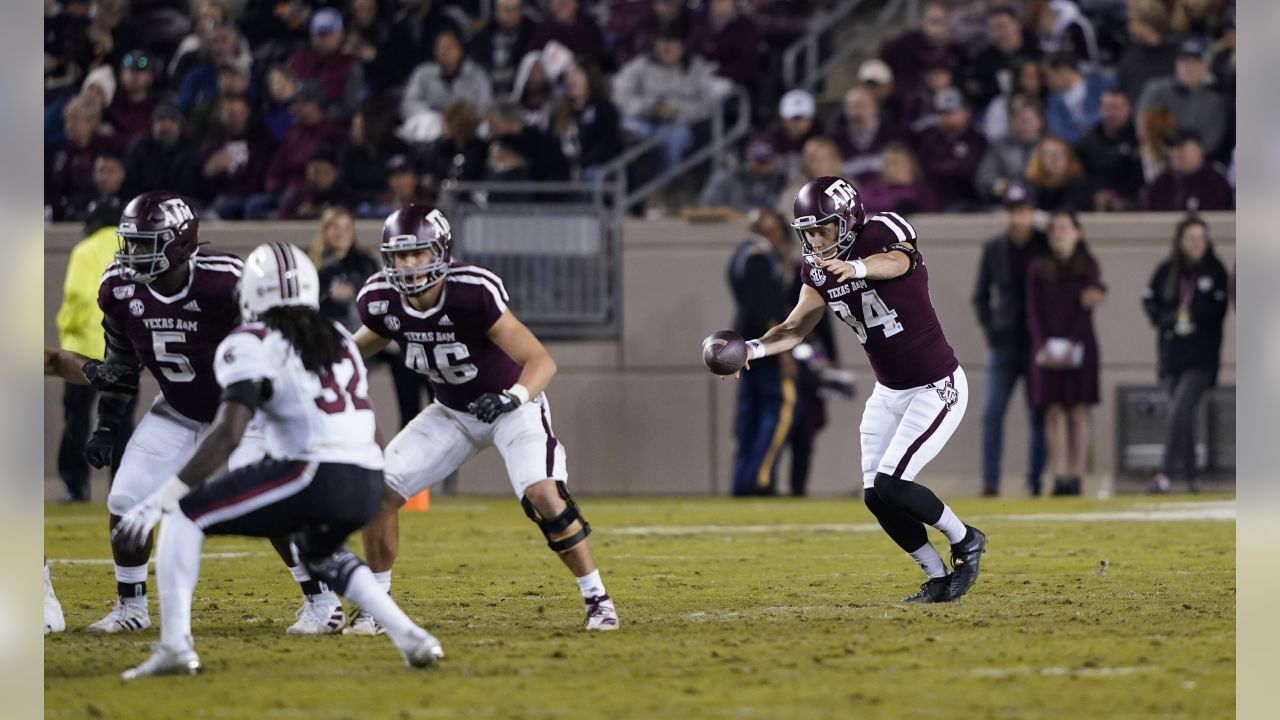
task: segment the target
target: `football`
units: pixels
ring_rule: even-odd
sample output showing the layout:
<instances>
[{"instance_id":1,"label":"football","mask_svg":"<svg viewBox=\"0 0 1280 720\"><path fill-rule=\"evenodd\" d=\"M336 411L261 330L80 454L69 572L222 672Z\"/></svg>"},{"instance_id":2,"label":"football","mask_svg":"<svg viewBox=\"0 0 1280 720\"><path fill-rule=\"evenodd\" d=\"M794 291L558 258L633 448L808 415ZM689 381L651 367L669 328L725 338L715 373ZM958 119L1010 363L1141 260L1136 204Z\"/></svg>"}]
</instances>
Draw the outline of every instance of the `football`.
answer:
<instances>
[{"instance_id":1,"label":"football","mask_svg":"<svg viewBox=\"0 0 1280 720\"><path fill-rule=\"evenodd\" d=\"M731 375L739 371L747 361L747 347L744 339L735 332L724 330L710 334L702 343L703 361L712 372L718 375Z\"/></svg>"}]
</instances>

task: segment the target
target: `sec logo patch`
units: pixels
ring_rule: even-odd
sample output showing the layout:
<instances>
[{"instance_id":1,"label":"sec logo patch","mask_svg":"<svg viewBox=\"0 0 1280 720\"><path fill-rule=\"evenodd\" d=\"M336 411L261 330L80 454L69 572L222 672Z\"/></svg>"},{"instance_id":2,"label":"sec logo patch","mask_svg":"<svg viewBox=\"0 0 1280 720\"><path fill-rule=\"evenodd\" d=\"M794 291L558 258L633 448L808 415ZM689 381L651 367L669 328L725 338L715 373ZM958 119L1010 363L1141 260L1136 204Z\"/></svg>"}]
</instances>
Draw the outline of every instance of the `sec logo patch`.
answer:
<instances>
[{"instance_id":1,"label":"sec logo patch","mask_svg":"<svg viewBox=\"0 0 1280 720\"><path fill-rule=\"evenodd\" d=\"M388 329L394 332L399 330L400 324L398 317L391 315L393 316L386 316L384 319L385 324Z\"/></svg>"},{"instance_id":2,"label":"sec logo patch","mask_svg":"<svg viewBox=\"0 0 1280 720\"><path fill-rule=\"evenodd\" d=\"M820 285L824 283L826 277L824 272L821 268L815 267L810 268L810 276L815 285Z\"/></svg>"},{"instance_id":3,"label":"sec logo patch","mask_svg":"<svg viewBox=\"0 0 1280 720\"><path fill-rule=\"evenodd\" d=\"M144 315L145 309L144 303L139 299L135 298L129 302L129 309L132 315L136 317Z\"/></svg>"}]
</instances>

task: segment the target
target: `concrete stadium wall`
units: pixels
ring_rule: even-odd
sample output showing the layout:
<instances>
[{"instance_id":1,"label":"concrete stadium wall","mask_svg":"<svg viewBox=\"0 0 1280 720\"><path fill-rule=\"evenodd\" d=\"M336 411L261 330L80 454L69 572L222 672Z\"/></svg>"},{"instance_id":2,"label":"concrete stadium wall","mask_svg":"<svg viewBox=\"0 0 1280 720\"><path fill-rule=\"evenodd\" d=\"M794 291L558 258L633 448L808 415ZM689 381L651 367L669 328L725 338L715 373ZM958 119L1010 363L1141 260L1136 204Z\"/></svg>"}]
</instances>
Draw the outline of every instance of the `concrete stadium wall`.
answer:
<instances>
[{"instance_id":1,"label":"concrete stadium wall","mask_svg":"<svg viewBox=\"0 0 1280 720\"><path fill-rule=\"evenodd\" d=\"M628 221L624 231L623 287L624 307L623 337L617 342L548 343L561 368L550 389L555 429L568 450L571 482L582 495L677 495L726 494L733 445L734 381L712 377L701 364L699 347L702 337L731 323L732 307L725 275L728 256L745 235L741 224L695 225L673 221ZM1111 487L1114 458L1114 388L1121 384L1155 382L1155 340L1140 307L1139 296L1156 264L1167 254L1175 215L1093 215L1082 217L1088 239L1101 264L1110 295L1095 317L1101 346L1103 403L1095 410L1093 473L1086 481L1086 492ZM1002 217L993 214L969 216L921 216L913 218L930 271L932 296L945 331L968 376L971 398L964 423L921 478L945 494L975 494L979 491L980 422L987 351L969 302L982 241L1001 230ZM836 327L843 359L859 376L859 398L853 402L830 402L828 427L819 438L810 481L813 495L844 495L860 488L857 431L862 406L874 380L853 334ZM209 223L202 234L214 247L243 255L268 238L307 246L314 226L300 223L246 224ZM56 345L55 316L60 300L68 250L79 238L78 227L58 226L46 231L45 338ZM460 492L479 494L510 492L500 458L488 450L460 471ZM1011 408L1007 419L1004 490L1021 494L1026 430L1020 398ZM46 475L54 475L57 443L61 425L60 384L46 381L45 440ZM1230 268L1235 260L1235 215L1220 213L1207 216L1219 255ZM393 427L396 415L389 373L384 369L374 373L371 392L383 427ZM1235 382L1234 312L1228 317L1222 382ZM380 230L376 222L357 224L361 245L368 248Z\"/></svg>"}]
</instances>

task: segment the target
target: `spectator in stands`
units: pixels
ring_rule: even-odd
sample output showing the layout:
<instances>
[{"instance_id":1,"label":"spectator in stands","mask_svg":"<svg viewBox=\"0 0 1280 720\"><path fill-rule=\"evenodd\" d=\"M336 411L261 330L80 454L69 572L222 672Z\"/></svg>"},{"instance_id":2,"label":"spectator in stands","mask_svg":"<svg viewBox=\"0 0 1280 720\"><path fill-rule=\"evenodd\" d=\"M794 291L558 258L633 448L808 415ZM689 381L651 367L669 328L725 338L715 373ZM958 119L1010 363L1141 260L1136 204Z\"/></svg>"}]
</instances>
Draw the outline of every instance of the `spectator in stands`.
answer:
<instances>
[{"instance_id":1,"label":"spectator in stands","mask_svg":"<svg viewBox=\"0 0 1280 720\"><path fill-rule=\"evenodd\" d=\"M717 99L711 66L700 58L687 56L681 27L667 26L659 35L650 54L637 57L621 69L613 79L613 98L623 116L623 128L634 136L646 139L666 130L671 130L663 140L659 173L677 166L693 144L692 124L709 117L714 110Z\"/></svg>"},{"instance_id":2,"label":"spectator in stands","mask_svg":"<svg viewBox=\"0 0 1280 720\"><path fill-rule=\"evenodd\" d=\"M193 64L198 63L211 41L212 35L221 28L231 28L236 41L233 56L235 64L248 68L252 65L253 57L248 41L238 33L230 22L230 14L226 0L197 0L192 3L194 7L193 32L182 39L167 64L167 74L170 82L175 83L181 80Z\"/></svg>"},{"instance_id":3,"label":"spectator in stands","mask_svg":"<svg viewBox=\"0 0 1280 720\"><path fill-rule=\"evenodd\" d=\"M323 211L317 231L308 249L308 255L318 272L320 293L319 312L354 332L361 324L355 305L356 295L367 279L380 271L380 263L358 246L354 221L350 212L342 207L332 207Z\"/></svg>"},{"instance_id":4,"label":"spectator in stands","mask_svg":"<svg viewBox=\"0 0 1280 720\"><path fill-rule=\"evenodd\" d=\"M561 100L561 90L559 84L553 84L543 59L543 51L530 51L521 61L513 88L510 99L519 104L524 112L524 124L544 130L550 129L552 117Z\"/></svg>"},{"instance_id":5,"label":"spectator in stands","mask_svg":"<svg viewBox=\"0 0 1280 720\"><path fill-rule=\"evenodd\" d=\"M93 192L70 196L64 220L75 222L86 221L97 212L114 212L118 215L122 210L124 203L122 191L125 174L124 160L115 150L107 150L95 158L93 168Z\"/></svg>"},{"instance_id":6,"label":"spectator in stands","mask_svg":"<svg viewBox=\"0 0 1280 720\"><path fill-rule=\"evenodd\" d=\"M489 135L491 140L506 139L511 141L500 152L500 164L505 166L516 161L512 154L521 156L527 166L533 180L544 181L566 181L570 178L571 170L558 142L550 137L548 133L537 128L525 126L523 122L523 114L518 104L508 101L495 104L488 114ZM491 149L489 155L494 155Z\"/></svg>"},{"instance_id":7,"label":"spectator in stands","mask_svg":"<svg viewBox=\"0 0 1280 720\"><path fill-rule=\"evenodd\" d=\"M230 220L244 220L250 199L262 193L266 169L271 159L271 149L259 125L252 122L252 114L246 98L240 96L224 96L219 103L217 130L204 145L202 174L206 197L211 197L210 207L219 218ZM261 214L255 207L247 211L252 217Z\"/></svg>"},{"instance_id":8,"label":"spectator in stands","mask_svg":"<svg viewBox=\"0 0 1280 720\"><path fill-rule=\"evenodd\" d=\"M984 109L996 96L1013 92L1019 63L1028 60L1038 60L1041 53L1031 33L1026 29L1014 8L1007 5L992 7L987 18L988 43L974 54L963 66L961 86L973 107Z\"/></svg>"},{"instance_id":9,"label":"spectator in stands","mask_svg":"<svg viewBox=\"0 0 1280 720\"><path fill-rule=\"evenodd\" d=\"M829 138L818 136L806 140L802 152L802 176L793 179L778 197L775 207L784 218L792 218L794 199L804 184L817 177L830 176L838 176L841 171L842 160L836 143Z\"/></svg>"},{"instance_id":10,"label":"spectator in stands","mask_svg":"<svg viewBox=\"0 0 1280 720\"><path fill-rule=\"evenodd\" d=\"M1093 197L1094 211L1111 211L1128 210L1134 207L1143 184L1142 166L1139 156L1139 144L1132 120L1130 102L1122 90L1115 88L1103 93L1100 110L1101 123L1079 144L1078 150Z\"/></svg>"},{"instance_id":11,"label":"spectator in stands","mask_svg":"<svg viewBox=\"0 0 1280 720\"><path fill-rule=\"evenodd\" d=\"M705 14L695 22L688 38L688 51L717 65L716 73L742 87L751 89L760 72L760 63L763 53L761 30L752 17L739 11L737 0L709 0Z\"/></svg>"},{"instance_id":12,"label":"spectator in stands","mask_svg":"<svg viewBox=\"0 0 1280 720\"><path fill-rule=\"evenodd\" d=\"M147 135L151 128L151 118L156 102L152 89L155 71L154 62L150 55L141 51L133 51L124 55L120 62L119 86L111 104L104 113L104 119L113 128L118 143L123 147L139 137Z\"/></svg>"},{"instance_id":13,"label":"spectator in stands","mask_svg":"<svg viewBox=\"0 0 1280 720\"><path fill-rule=\"evenodd\" d=\"M1022 185L1010 185L1003 197L1007 230L984 244L971 301L989 348L982 419L982 476L984 496L997 496L999 491L1005 412L1019 377L1029 382L1031 339L1026 314L1028 274L1035 261L1047 252L1047 238L1035 226L1035 211L1032 195ZM1028 402L1028 470L1026 480L1030 495L1039 496L1046 457L1043 413Z\"/></svg>"},{"instance_id":14,"label":"spectator in stands","mask_svg":"<svg viewBox=\"0 0 1280 720\"><path fill-rule=\"evenodd\" d=\"M1212 46L1209 65L1215 88L1224 96L1228 107L1234 108L1236 93L1236 32L1234 7L1229 8L1224 20L1224 28L1221 38Z\"/></svg>"},{"instance_id":15,"label":"spectator in stands","mask_svg":"<svg viewBox=\"0 0 1280 720\"><path fill-rule=\"evenodd\" d=\"M474 109L467 102L455 101L447 105L443 114L442 135L428 149L424 163L425 182L434 192L447 182L456 181L478 181L484 177L488 153L487 143L477 137L478 120Z\"/></svg>"},{"instance_id":16,"label":"spectator in stands","mask_svg":"<svg viewBox=\"0 0 1280 720\"><path fill-rule=\"evenodd\" d=\"M1036 25L1041 51L1047 55L1067 53L1078 59L1081 71L1087 74L1095 72L1099 69L1099 50L1093 25L1073 0L1050 0L1047 4L1041 5Z\"/></svg>"},{"instance_id":17,"label":"spectator in stands","mask_svg":"<svg viewBox=\"0 0 1280 720\"><path fill-rule=\"evenodd\" d=\"M1135 0L1129 4L1128 17L1128 31L1129 41L1119 59L1116 70L1117 85L1131 99L1140 97L1149 80L1172 75L1179 46L1168 40L1169 16L1167 5L1161 0Z\"/></svg>"},{"instance_id":18,"label":"spectator in stands","mask_svg":"<svg viewBox=\"0 0 1280 720\"><path fill-rule=\"evenodd\" d=\"M1231 210L1234 206L1234 192L1225 177L1217 170L1205 162L1205 151L1195 131L1181 130L1175 137L1172 145L1170 167L1158 177L1147 190L1146 209L1157 211L1185 211L1190 213L1219 210Z\"/></svg>"},{"instance_id":19,"label":"spectator in stands","mask_svg":"<svg viewBox=\"0 0 1280 720\"><path fill-rule=\"evenodd\" d=\"M380 49L376 63L388 86L402 85L411 72L415 72L423 64L433 59L439 34L452 33L456 39L461 37L462 29L443 10L444 3L437 0L400 0L403 7L393 19L388 43Z\"/></svg>"},{"instance_id":20,"label":"spectator in stands","mask_svg":"<svg viewBox=\"0 0 1280 720\"><path fill-rule=\"evenodd\" d=\"M575 176L586 181L592 181L598 176L604 165L616 157L622 150L620 114L609 95L605 79L595 66L575 60L566 71L564 77L565 96L557 110L553 131L559 139L567 159L575 170Z\"/></svg>"},{"instance_id":21,"label":"spectator in stands","mask_svg":"<svg viewBox=\"0 0 1280 720\"><path fill-rule=\"evenodd\" d=\"M530 163L530 150L520 135L507 135L490 140L484 180L488 182L527 182L534 179ZM522 191L489 192L488 200L495 203L504 202L531 202L538 198L534 193Z\"/></svg>"},{"instance_id":22,"label":"spectator in stands","mask_svg":"<svg viewBox=\"0 0 1280 720\"><path fill-rule=\"evenodd\" d=\"M198 147L184 135L184 118L176 106L169 103L159 103L152 113L152 128L150 133L132 141L126 156L125 196L132 197L149 190L168 190L182 195L194 207L200 207L202 163Z\"/></svg>"},{"instance_id":23,"label":"spectator in stands","mask_svg":"<svg viewBox=\"0 0 1280 720\"><path fill-rule=\"evenodd\" d=\"M1082 74L1075 55L1068 52L1051 54L1045 61L1045 75L1050 94L1048 98L1045 114L1049 133L1074 146L1098 123L1102 93L1114 84L1108 77L1095 73Z\"/></svg>"},{"instance_id":24,"label":"spectator in stands","mask_svg":"<svg viewBox=\"0 0 1280 720\"><path fill-rule=\"evenodd\" d=\"M566 47L576 55L598 61L604 58L604 37L599 27L590 15L581 13L578 0L551 0L548 4L549 16L541 23L536 26L530 41L530 50L541 50L551 41L555 41Z\"/></svg>"},{"instance_id":25,"label":"spectator in stands","mask_svg":"<svg viewBox=\"0 0 1280 720\"><path fill-rule=\"evenodd\" d=\"M1225 135L1230 114L1222 96L1209 85L1209 70L1204 58L1208 48L1197 40L1187 40L1180 45L1173 76L1150 80L1138 101L1139 113L1151 107L1164 107L1172 112L1177 122L1178 129L1194 131L1200 138L1207 155L1212 156L1218 151Z\"/></svg>"},{"instance_id":26,"label":"spectator in stands","mask_svg":"<svg viewBox=\"0 0 1280 720\"><path fill-rule=\"evenodd\" d=\"M1170 492L1173 478L1187 481L1192 492L1198 492L1195 431L1196 414L1202 395L1217 383L1223 340L1223 325L1228 306L1229 277L1226 269L1214 252L1207 225L1198 218L1190 217L1177 224L1170 254L1156 269L1143 295L1143 308L1157 332L1158 375L1170 394L1161 471L1154 476L1147 491L1161 493Z\"/></svg>"},{"instance_id":27,"label":"spectator in stands","mask_svg":"<svg viewBox=\"0 0 1280 720\"><path fill-rule=\"evenodd\" d=\"M331 207L347 207L351 200L350 195L341 181L337 165L337 157L331 148L321 146L316 150L308 160L305 169L305 181L301 188L294 192L286 192L281 202L280 219L318 219L324 210Z\"/></svg>"},{"instance_id":28,"label":"spectator in stands","mask_svg":"<svg viewBox=\"0 0 1280 720\"><path fill-rule=\"evenodd\" d=\"M972 180L986 147L985 138L971 127L971 112L958 88L951 87L938 92L934 99L934 109L937 113L937 124L920 135L916 143L916 150L927 181L934 191L942 208L947 211L970 211L978 208Z\"/></svg>"},{"instance_id":29,"label":"spectator in stands","mask_svg":"<svg viewBox=\"0 0 1280 720\"><path fill-rule=\"evenodd\" d=\"M178 79L178 106L184 113L188 113L198 105L211 105L215 103L219 93L219 73L221 68L236 65L237 36L232 26L223 24L209 32L207 41L203 44L201 50L191 55L185 71Z\"/></svg>"},{"instance_id":30,"label":"spectator in stands","mask_svg":"<svg viewBox=\"0 0 1280 720\"><path fill-rule=\"evenodd\" d=\"M937 125L939 114L935 106L935 98L945 90L959 91L954 82L954 75L952 67L946 65L938 64L926 67L924 74L924 85L903 99L904 126L907 132L914 137Z\"/></svg>"},{"instance_id":31,"label":"spectator in stands","mask_svg":"<svg viewBox=\"0 0 1280 720\"><path fill-rule=\"evenodd\" d=\"M366 87L370 95L377 95L389 89L390 81L384 74L383 68L379 61L379 55L390 43L391 25L378 0L350 0L346 26L346 38L343 45L343 51L354 57L360 62Z\"/></svg>"},{"instance_id":32,"label":"spectator in stands","mask_svg":"<svg viewBox=\"0 0 1280 720\"><path fill-rule=\"evenodd\" d=\"M65 0L59 4L45 0L44 75L46 99L55 94L70 94L91 67L93 51L89 36L91 2L87 0Z\"/></svg>"},{"instance_id":33,"label":"spectator in stands","mask_svg":"<svg viewBox=\"0 0 1280 720\"><path fill-rule=\"evenodd\" d=\"M904 140L894 127L883 122L878 104L870 90L862 86L855 86L846 91L843 100L843 114L838 118L832 133L843 157L843 171L841 176L860 184L880 174L883 149L890 143Z\"/></svg>"},{"instance_id":34,"label":"spectator in stands","mask_svg":"<svg viewBox=\"0 0 1280 720\"><path fill-rule=\"evenodd\" d=\"M282 203L289 197L302 191L306 183L308 165L312 156L323 146L331 150L345 146L347 132L327 118L323 106L326 95L324 88L313 81L301 85L294 96L292 107L295 122L278 145L267 170L264 189L272 197L255 203L255 210L265 211L271 207L273 202ZM247 208L246 219L258 219L259 215L250 215Z\"/></svg>"},{"instance_id":35,"label":"spectator in stands","mask_svg":"<svg viewBox=\"0 0 1280 720\"><path fill-rule=\"evenodd\" d=\"M1139 155L1142 165L1144 182L1149 185L1168 168L1170 145L1177 131L1173 113L1162 107L1151 107L1140 113L1136 127L1136 133L1139 140Z\"/></svg>"},{"instance_id":36,"label":"spectator in stands","mask_svg":"<svg viewBox=\"0 0 1280 720\"><path fill-rule=\"evenodd\" d=\"M1027 183L1034 196L1036 207L1041 210L1051 212L1061 211L1076 212L1092 210L1092 200L1088 185L1084 177L1083 167L1074 151L1061 138L1047 137L1039 143L1029 161L1026 170Z\"/></svg>"},{"instance_id":37,"label":"spectator in stands","mask_svg":"<svg viewBox=\"0 0 1280 720\"><path fill-rule=\"evenodd\" d=\"M974 178L974 187L979 199L992 204L1000 202L1011 185L1021 183L1026 174L1028 164L1043 136L1044 122L1040 109L1035 100L1019 96L1015 98L1010 108L1012 132L1006 137L990 144L978 165Z\"/></svg>"},{"instance_id":38,"label":"spectator in stands","mask_svg":"<svg viewBox=\"0 0 1280 720\"><path fill-rule=\"evenodd\" d=\"M263 123L269 138L273 143L280 143L294 124L293 101L299 87L297 80L285 66L273 66L267 74L267 96L263 105Z\"/></svg>"},{"instance_id":39,"label":"spectator in stands","mask_svg":"<svg viewBox=\"0 0 1280 720\"><path fill-rule=\"evenodd\" d=\"M506 96L513 87L518 65L529 49L535 23L523 13L522 0L497 0L494 7L494 17L470 40L467 54L485 68L491 78L493 93L497 96Z\"/></svg>"},{"instance_id":40,"label":"spectator in stands","mask_svg":"<svg viewBox=\"0 0 1280 720\"><path fill-rule=\"evenodd\" d=\"M97 0L93 7L92 19L87 32L92 49L93 63L99 62L109 65L116 65L128 49L133 46L127 37L121 31L121 22L129 12L128 0Z\"/></svg>"},{"instance_id":41,"label":"spectator in stands","mask_svg":"<svg viewBox=\"0 0 1280 720\"><path fill-rule=\"evenodd\" d=\"M1046 89L1040 63L1035 60L1026 59L1018 61L1014 68L1014 81L1011 93L1002 93L993 98L986 108L979 123L980 130L989 142L996 142L1008 136L1010 129L1011 108L1014 98L1020 97L1037 105L1042 108L1047 97ZM1043 119L1043 108L1041 113Z\"/></svg>"},{"instance_id":42,"label":"spectator in stands","mask_svg":"<svg viewBox=\"0 0 1280 720\"><path fill-rule=\"evenodd\" d=\"M316 81L325 89L326 95L325 101L329 116L337 122L348 122L365 93L363 67L359 60L344 49L345 36L342 16L335 8L321 8L312 14L309 22L310 34L310 45L294 51L290 59L290 71L301 81Z\"/></svg>"},{"instance_id":43,"label":"spectator in stands","mask_svg":"<svg viewBox=\"0 0 1280 720\"><path fill-rule=\"evenodd\" d=\"M352 118L349 137L349 143L340 155L339 174L351 195L358 217L382 217L388 213L376 211L377 199L386 192L386 169L388 160L394 155L410 153L408 146L394 135L395 115L389 102L376 102L363 105Z\"/></svg>"},{"instance_id":44,"label":"spectator in stands","mask_svg":"<svg viewBox=\"0 0 1280 720\"><path fill-rule=\"evenodd\" d=\"M881 121L904 132L908 124L904 97L895 91L893 72L885 62L878 58L871 58L864 61L859 67L857 75L858 83L872 94L880 108Z\"/></svg>"},{"instance_id":45,"label":"spectator in stands","mask_svg":"<svg viewBox=\"0 0 1280 720\"><path fill-rule=\"evenodd\" d=\"M939 210L936 198L931 188L922 178L918 162L908 146L900 142L892 142L885 146L882 154L881 169L877 176L861 184L859 189L864 205L871 212L890 211L905 215L921 212L935 212Z\"/></svg>"},{"instance_id":46,"label":"spectator in stands","mask_svg":"<svg viewBox=\"0 0 1280 720\"><path fill-rule=\"evenodd\" d=\"M924 73L927 68L939 66L957 67L962 56L961 50L949 41L948 8L940 2L930 2L924 7L919 26L888 42L881 49L880 56L891 68L899 92L906 96L922 88L924 81Z\"/></svg>"},{"instance_id":47,"label":"spectator in stands","mask_svg":"<svg viewBox=\"0 0 1280 720\"><path fill-rule=\"evenodd\" d=\"M1224 2L1220 0L1175 0L1173 6L1172 27L1175 32L1187 38L1198 40L1202 44L1212 43L1221 35L1224 24Z\"/></svg>"},{"instance_id":48,"label":"spectator in stands","mask_svg":"<svg viewBox=\"0 0 1280 720\"><path fill-rule=\"evenodd\" d=\"M286 64L291 54L297 49L306 46L308 39L308 23L314 3L310 0L248 0L240 17L240 25L253 50L254 62L260 66L269 67L278 64Z\"/></svg>"},{"instance_id":49,"label":"spectator in stands","mask_svg":"<svg viewBox=\"0 0 1280 720\"><path fill-rule=\"evenodd\" d=\"M816 110L816 103L812 94L805 90L797 88L789 91L781 97L778 108L779 122L767 133L770 143L778 154L780 162L789 179L793 180L801 175L801 152L804 145L811 138L820 136L821 132L814 121Z\"/></svg>"},{"instance_id":50,"label":"spectator in stands","mask_svg":"<svg viewBox=\"0 0 1280 720\"><path fill-rule=\"evenodd\" d=\"M450 102L461 100L470 104L483 114L492 102L492 91L489 79L481 67L465 55L458 35L451 31L443 31L437 35L435 43L435 62L421 64L413 73L406 87L401 103L401 117L407 121L417 115L427 113L440 114Z\"/></svg>"},{"instance_id":51,"label":"spectator in stands","mask_svg":"<svg viewBox=\"0 0 1280 720\"><path fill-rule=\"evenodd\" d=\"M62 111L66 140L65 144L46 158L45 200L46 210L51 219L59 220L64 219L69 211L69 198L93 193L94 187L93 176L96 158L113 149L115 143L100 133L102 114L96 101L82 93L66 104Z\"/></svg>"},{"instance_id":52,"label":"spectator in stands","mask_svg":"<svg viewBox=\"0 0 1280 720\"><path fill-rule=\"evenodd\" d=\"M720 167L713 174L698 197L697 204L702 208L732 209L736 214L744 215L753 208L769 206L773 204L786 183L787 179L779 164L776 152L767 138L759 137L750 142L744 151L742 164L737 168Z\"/></svg>"},{"instance_id":53,"label":"spectator in stands","mask_svg":"<svg viewBox=\"0 0 1280 720\"><path fill-rule=\"evenodd\" d=\"M686 3L682 0L619 0L611 4L605 30L611 39L613 51L613 64L617 67L624 66L638 56L646 55L652 51L654 42L662 29L669 26L686 29L692 27L692 16Z\"/></svg>"},{"instance_id":54,"label":"spectator in stands","mask_svg":"<svg viewBox=\"0 0 1280 720\"><path fill-rule=\"evenodd\" d=\"M1049 225L1049 252L1032 262L1028 275L1026 310L1031 341L1032 363L1028 384L1032 406L1044 412L1050 466L1054 476L1053 495L1079 495L1089 455L1090 422L1089 407L1099 403L1099 349L1093 326L1093 311L1105 298L1106 287L1101 282L1099 265L1087 247L1077 217L1071 212L1054 212Z\"/></svg>"},{"instance_id":55,"label":"spectator in stands","mask_svg":"<svg viewBox=\"0 0 1280 720\"><path fill-rule=\"evenodd\" d=\"M410 204L414 204L430 206L432 204L425 196L422 191L418 173L410 159L405 155L394 155L386 162L386 191L378 216L384 217L394 211L405 207Z\"/></svg>"},{"instance_id":56,"label":"spectator in stands","mask_svg":"<svg viewBox=\"0 0 1280 720\"><path fill-rule=\"evenodd\" d=\"M219 99L228 96L244 97L253 107L256 90L252 83L250 70L228 62L216 69L217 86L214 92L197 100L191 109L183 114L187 119L188 133L193 138L205 142L217 131L219 106Z\"/></svg>"}]
</instances>

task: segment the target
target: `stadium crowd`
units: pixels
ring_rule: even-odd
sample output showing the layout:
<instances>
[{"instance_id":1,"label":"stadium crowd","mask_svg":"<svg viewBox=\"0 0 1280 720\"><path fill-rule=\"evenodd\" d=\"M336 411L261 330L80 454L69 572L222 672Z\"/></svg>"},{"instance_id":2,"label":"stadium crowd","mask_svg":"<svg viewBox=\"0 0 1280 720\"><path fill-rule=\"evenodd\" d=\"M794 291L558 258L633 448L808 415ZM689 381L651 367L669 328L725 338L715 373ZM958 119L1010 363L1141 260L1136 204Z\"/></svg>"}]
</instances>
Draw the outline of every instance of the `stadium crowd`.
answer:
<instances>
[{"instance_id":1,"label":"stadium crowd","mask_svg":"<svg viewBox=\"0 0 1280 720\"><path fill-rule=\"evenodd\" d=\"M811 92L781 87L780 54L832 0L493 0L491 18L481 24L481 1L467 0L45 0L45 196L48 221L82 221L92 209L155 188L174 189L221 219L318 218L326 208L342 205L361 217L380 217L412 200L429 202L449 180L590 180L627 145L674 126L658 152L657 169L673 166L694 146L697 130L736 83L753 101L754 132L737 159L714 171L697 203L708 208L771 205L809 177L838 171L856 180L875 210L969 211L996 207L1010 185L1027 185L1039 210L1213 210L1233 207L1235 5L1225 0L980 0L965 4L925 4L918 25L866 52L856 82L828 112Z\"/></svg>"}]
</instances>

